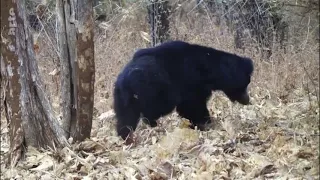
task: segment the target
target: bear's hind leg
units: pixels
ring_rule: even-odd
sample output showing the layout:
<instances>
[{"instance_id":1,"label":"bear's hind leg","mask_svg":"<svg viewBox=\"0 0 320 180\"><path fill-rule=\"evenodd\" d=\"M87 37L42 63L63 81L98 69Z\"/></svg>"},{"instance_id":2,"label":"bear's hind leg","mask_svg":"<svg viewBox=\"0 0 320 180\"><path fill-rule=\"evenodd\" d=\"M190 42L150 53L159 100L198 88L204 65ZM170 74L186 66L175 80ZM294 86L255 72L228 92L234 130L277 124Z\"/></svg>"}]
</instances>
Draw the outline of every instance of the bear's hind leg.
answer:
<instances>
[{"instance_id":1,"label":"bear's hind leg","mask_svg":"<svg viewBox=\"0 0 320 180\"><path fill-rule=\"evenodd\" d=\"M186 101L182 101L177 107L176 110L179 115L185 118L190 120L193 125L190 127L193 128L196 126L197 126L199 130L203 131L206 129L205 126L206 124L211 122L209 112L206 105L206 101L192 100L184 100Z\"/></svg>"}]
</instances>

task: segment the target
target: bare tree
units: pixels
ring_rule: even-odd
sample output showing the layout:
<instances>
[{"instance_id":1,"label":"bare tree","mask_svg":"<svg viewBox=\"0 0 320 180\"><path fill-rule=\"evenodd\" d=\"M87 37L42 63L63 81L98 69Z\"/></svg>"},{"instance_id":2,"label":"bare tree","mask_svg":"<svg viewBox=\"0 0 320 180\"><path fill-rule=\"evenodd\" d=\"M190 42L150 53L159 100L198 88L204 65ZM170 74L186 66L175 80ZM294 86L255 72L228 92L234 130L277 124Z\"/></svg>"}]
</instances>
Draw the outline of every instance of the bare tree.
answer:
<instances>
[{"instance_id":1,"label":"bare tree","mask_svg":"<svg viewBox=\"0 0 320 180\"><path fill-rule=\"evenodd\" d=\"M169 39L169 22L168 18L170 13L170 10L169 1L151 0L150 0L148 6L147 5L148 14L148 18L151 28L152 46L154 46L160 43L162 43Z\"/></svg>"},{"instance_id":2,"label":"bare tree","mask_svg":"<svg viewBox=\"0 0 320 180\"><path fill-rule=\"evenodd\" d=\"M68 145L67 140L70 136L77 141L81 141L90 136L92 123L94 81L95 77L93 33L92 0L77 1L77 3L62 1L57 2L58 15L60 22L58 30L60 47L59 51L61 60L61 82L62 94L61 99L62 123L60 125L44 90L45 88L40 76L33 48L33 39L26 23L25 0L18 2L14 1L1 1L1 82L4 86L4 106L9 127L10 143L10 153L9 162L11 166L15 166L24 151L23 147L31 146L38 147L59 147ZM63 16L60 16L62 11Z\"/></svg>"},{"instance_id":3,"label":"bare tree","mask_svg":"<svg viewBox=\"0 0 320 180\"><path fill-rule=\"evenodd\" d=\"M72 72L70 59L69 56L68 46L67 41L66 26L63 0L58 0L56 1L57 23L57 30L59 54L60 64L60 83L61 87L60 106L60 111L62 115L61 119L62 121L62 127L65 131L65 137L69 137L70 133L69 132L71 119L72 105L72 92L71 75L70 73Z\"/></svg>"},{"instance_id":4,"label":"bare tree","mask_svg":"<svg viewBox=\"0 0 320 180\"><path fill-rule=\"evenodd\" d=\"M257 50L259 48L266 59L270 58L272 54L272 50L274 47L274 33L276 42L279 43L281 48L285 50L286 46L285 45L288 40L288 33L289 31L287 22L285 21L281 12L282 7L283 3L275 1L254 0L242 1L237 1L233 0L227 1L218 1L204 0L199 2L202 6L209 10L210 14L216 18L216 24L220 26L221 22L225 22L230 32L234 34L235 47L239 49L245 50L246 43L250 42L256 42L258 46L256 46Z\"/></svg>"},{"instance_id":5,"label":"bare tree","mask_svg":"<svg viewBox=\"0 0 320 180\"><path fill-rule=\"evenodd\" d=\"M57 0L56 3L58 20L59 24L58 31L58 35L61 69L61 107L63 123L63 128L68 129L70 133L67 133L76 141L81 141L90 136L92 123L94 92L95 71L94 56L93 29L94 20L93 15L93 0L73 1L67 1Z\"/></svg>"},{"instance_id":6,"label":"bare tree","mask_svg":"<svg viewBox=\"0 0 320 180\"><path fill-rule=\"evenodd\" d=\"M20 158L25 146L44 147L50 146L50 147L66 145L66 139L63 130L59 125L56 117L53 112L52 107L44 91L44 87L40 77L33 49L33 40L29 30L26 24L25 1L1 1L1 23L2 27L1 42L1 72L2 80L6 81L4 105L9 126L10 144L10 151L9 162L13 167Z\"/></svg>"}]
</instances>

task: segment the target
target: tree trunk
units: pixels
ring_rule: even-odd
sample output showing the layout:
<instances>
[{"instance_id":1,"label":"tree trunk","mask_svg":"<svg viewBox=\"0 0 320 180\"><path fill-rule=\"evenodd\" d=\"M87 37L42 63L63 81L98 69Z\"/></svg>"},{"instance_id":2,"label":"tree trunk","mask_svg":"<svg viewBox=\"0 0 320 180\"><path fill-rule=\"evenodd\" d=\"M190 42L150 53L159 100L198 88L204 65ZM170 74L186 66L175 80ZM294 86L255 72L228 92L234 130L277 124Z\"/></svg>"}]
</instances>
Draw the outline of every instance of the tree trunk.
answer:
<instances>
[{"instance_id":1,"label":"tree trunk","mask_svg":"<svg viewBox=\"0 0 320 180\"><path fill-rule=\"evenodd\" d=\"M82 141L86 138L89 138L91 133L93 112L94 94L95 71L94 52L94 44L93 40L94 36L93 27L94 29L93 6L93 0L83 0L81 1L77 1L75 8L75 16L76 20L75 22L77 31L76 32L76 54L75 63L73 71L75 72L73 78L73 82L76 94L74 94L76 111L76 118L71 120L71 126L70 131L71 135L75 141Z\"/></svg>"},{"instance_id":2,"label":"tree trunk","mask_svg":"<svg viewBox=\"0 0 320 180\"><path fill-rule=\"evenodd\" d=\"M35 58L33 47L33 39L26 24L25 1L19 1L19 3L12 1L1 1L1 21L2 25L1 48L1 83L4 84L4 105L10 133L10 152L9 163L14 167L25 150L21 148L25 146L44 147L56 147L68 145L66 139L71 134L74 140L81 141L90 136L92 126L94 81L95 77L93 33L92 0L78 2L75 7L73 1L66 1L58 0L57 5L58 19L60 23L58 27L60 62L61 60L61 86L62 94L61 99L62 121L62 129L59 125L51 105L44 91L44 86L39 74L38 68Z\"/></svg>"},{"instance_id":3,"label":"tree trunk","mask_svg":"<svg viewBox=\"0 0 320 180\"><path fill-rule=\"evenodd\" d=\"M152 46L162 43L169 39L169 21L168 19L170 10L169 1L149 0L150 4L147 6L148 14L148 18L151 28Z\"/></svg>"},{"instance_id":4,"label":"tree trunk","mask_svg":"<svg viewBox=\"0 0 320 180\"><path fill-rule=\"evenodd\" d=\"M61 87L61 104L63 109L61 109L63 117L63 127L69 130L70 134L74 141L80 141L90 137L92 124L94 93L95 71L94 59L93 26L94 21L93 14L92 0L74 1L73 0L67 1L58 0L57 3L58 21L65 24L58 27L59 32L58 36L61 62L61 66L63 66L61 73ZM65 85L68 85L71 89L66 88ZM71 121L68 121L69 117Z\"/></svg>"},{"instance_id":5,"label":"tree trunk","mask_svg":"<svg viewBox=\"0 0 320 180\"><path fill-rule=\"evenodd\" d=\"M47 147L58 147L62 145L66 145L66 140L64 136L64 132L59 125L50 103L45 93L43 84L39 74L37 63L35 59L33 47L33 40L29 30L26 25L25 2L23 0L18 3L15 1L1 1L1 23L2 27L1 46L2 57L1 64L1 76L7 81L5 91L5 103L6 115L9 124L10 148L9 162L13 167L20 158L23 151L22 146Z\"/></svg>"},{"instance_id":6,"label":"tree trunk","mask_svg":"<svg viewBox=\"0 0 320 180\"><path fill-rule=\"evenodd\" d=\"M72 117L72 103L73 105L72 98L73 96L71 80L71 76L70 72L72 72L71 65L69 60L70 58L68 48L67 40L66 25L66 21L65 17L63 0L56 0L57 23L58 50L59 54L60 64L60 85L61 90L60 101L61 123L62 127L65 131L65 137L69 138L69 132L71 119L76 117Z\"/></svg>"}]
</instances>

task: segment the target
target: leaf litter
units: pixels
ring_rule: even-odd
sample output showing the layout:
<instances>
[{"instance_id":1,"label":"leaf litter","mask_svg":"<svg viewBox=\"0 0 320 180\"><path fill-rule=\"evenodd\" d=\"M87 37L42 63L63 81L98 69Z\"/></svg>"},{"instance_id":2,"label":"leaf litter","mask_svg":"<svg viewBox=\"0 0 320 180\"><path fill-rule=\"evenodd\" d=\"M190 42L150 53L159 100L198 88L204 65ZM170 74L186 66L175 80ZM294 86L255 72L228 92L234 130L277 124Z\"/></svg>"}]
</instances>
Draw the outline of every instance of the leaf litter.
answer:
<instances>
[{"instance_id":1,"label":"leaf litter","mask_svg":"<svg viewBox=\"0 0 320 180\"><path fill-rule=\"evenodd\" d=\"M258 96L253 96L254 105L244 106L230 103L224 95L214 95L212 103L208 105L214 120L214 129L202 132L188 128L189 121L179 117L176 113L160 118L158 127L152 128L140 123L135 133L137 140L134 145L125 145L121 138L117 136L114 128L115 118L112 110L97 115L93 122L92 137L80 143L56 150L39 150L29 147L24 159L18 163L17 167L9 169L4 166L9 149L8 129L1 127L1 179L61 179L74 180L79 179L90 180L101 179L116 180L120 179L145 180L163 180L167 179L188 180L194 179L198 180L225 179L319 179L319 111L309 111L310 108L316 108L318 102L306 102L306 100L286 104L278 103L271 99L259 99Z\"/></svg>"}]
</instances>

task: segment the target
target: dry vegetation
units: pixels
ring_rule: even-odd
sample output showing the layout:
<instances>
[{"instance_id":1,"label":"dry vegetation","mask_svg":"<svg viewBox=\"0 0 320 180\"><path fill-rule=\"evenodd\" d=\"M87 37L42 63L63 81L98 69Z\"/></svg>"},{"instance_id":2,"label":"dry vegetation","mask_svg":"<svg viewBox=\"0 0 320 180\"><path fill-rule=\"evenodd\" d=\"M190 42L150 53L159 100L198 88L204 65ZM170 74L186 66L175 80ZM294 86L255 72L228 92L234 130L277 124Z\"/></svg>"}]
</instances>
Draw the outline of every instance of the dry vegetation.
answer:
<instances>
[{"instance_id":1,"label":"dry vegetation","mask_svg":"<svg viewBox=\"0 0 320 180\"><path fill-rule=\"evenodd\" d=\"M250 94L253 100L253 105L247 106L230 103L222 93L215 93L208 105L215 123L215 128L207 132L200 132L185 128L187 121L180 118L174 113L160 119L160 126L152 129L141 122L136 133L139 142L132 146L124 146L122 140L116 136L112 108L112 93L113 83L117 74L138 48L146 47L148 42L143 37L144 32L149 32L143 12L138 4L135 4L107 24L105 29L97 27L95 49L96 69L95 104L95 114L91 139L79 144L73 144L71 148L65 148L61 150L41 151L29 148L24 160L15 169L6 169L4 165L4 158L9 149L9 141L8 132L3 115L1 121L1 179L155 179L204 179L319 179L319 55L318 42L315 42L307 31L300 38L301 47L299 51L293 51L295 44L289 47L289 53L285 54L275 49L270 61L263 61L258 51L250 50L243 52L237 52L234 48L232 36L225 31L223 27L215 27L210 19L202 15L189 16L188 22L185 17L181 19L174 15L171 20L173 38L210 46L220 49L245 55L253 58L255 65L253 80L250 86ZM39 39L40 50L37 56L41 72L46 83L54 105L58 100L55 82L50 74L55 68L54 63L56 56L52 46L44 37Z\"/></svg>"}]
</instances>

